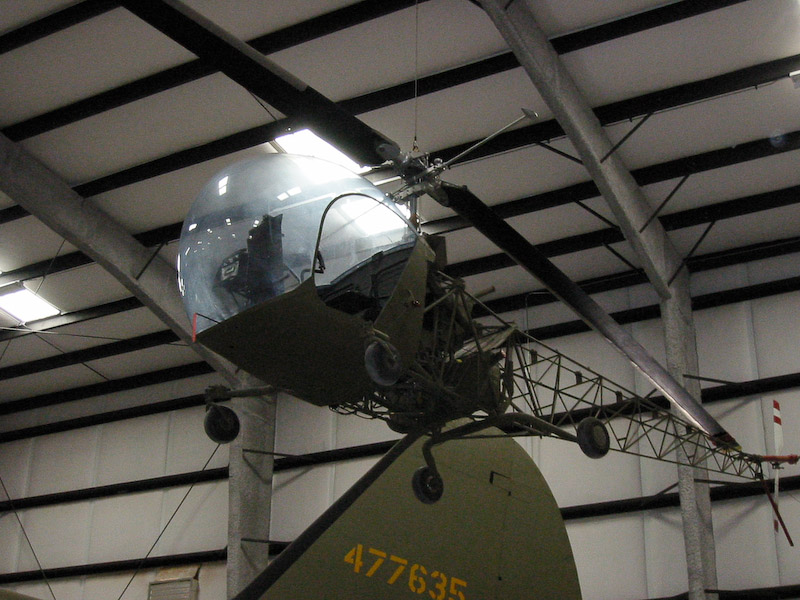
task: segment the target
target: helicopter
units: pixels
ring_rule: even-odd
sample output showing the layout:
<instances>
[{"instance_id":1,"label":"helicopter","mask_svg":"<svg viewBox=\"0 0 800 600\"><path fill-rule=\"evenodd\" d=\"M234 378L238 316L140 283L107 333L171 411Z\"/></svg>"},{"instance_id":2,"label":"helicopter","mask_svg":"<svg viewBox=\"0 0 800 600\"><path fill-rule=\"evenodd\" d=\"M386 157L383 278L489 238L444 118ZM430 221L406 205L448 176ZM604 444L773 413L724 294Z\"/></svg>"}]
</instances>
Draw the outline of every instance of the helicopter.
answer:
<instances>
[{"instance_id":1,"label":"helicopter","mask_svg":"<svg viewBox=\"0 0 800 600\"><path fill-rule=\"evenodd\" d=\"M692 413L717 425L698 404L687 417L636 395L582 366L566 367L566 359L495 315L488 319L475 319L476 307L486 308L466 290L463 281L445 275L446 248L441 237L420 235L401 208L413 194L406 186L391 196L345 168L317 158L276 153L235 163L215 175L200 193L183 225L178 260L179 288L192 321L195 340L260 379L309 403L380 420L399 433L424 432L432 437L424 453L426 465L413 475L413 489L422 502L436 502L444 488L431 448L448 440L492 427L535 435L553 436L576 442L587 456L600 459L611 449L614 419L624 414L646 433L670 437L669 448L689 440L700 462L710 455L719 460L720 470L759 477L761 461L732 447L725 434L712 435L691 419ZM212 439L229 442L239 429L232 410L211 402L205 426ZM631 452L637 436L613 433L615 449ZM536 390L556 384L556 400L545 404ZM574 383L564 387L565 374L548 375L556 363ZM461 419L467 423L445 433L448 424ZM215 390L217 400L227 393Z\"/></svg>"},{"instance_id":2,"label":"helicopter","mask_svg":"<svg viewBox=\"0 0 800 600\"><path fill-rule=\"evenodd\" d=\"M467 292L463 281L445 275L446 249L442 237L420 235L402 209L410 194L407 186L392 196L346 168L314 157L272 153L233 164L216 174L201 191L183 225L178 257L178 284L197 341L258 378L302 400L343 413L381 420L405 437L238 595L236 599L322 597L327 588L356 596L366 592L401 598L410 591L461 600L476 592L487 597L526 597L534 587L541 598L581 598L577 574L564 523L550 490L536 465L511 435L549 436L576 442L587 457L599 459L612 449L675 462L675 448L683 447L692 465L752 479L763 478L761 458L723 444L662 401L640 397L528 336L513 324L488 313L478 298ZM240 428L236 413L219 401L238 395L257 395L259 391L209 388L205 432L220 444L234 440ZM469 531L474 543L496 545L496 565L476 564L471 542L441 553L436 544L419 544L413 532L421 528L431 540L452 539Z\"/></svg>"},{"instance_id":3,"label":"helicopter","mask_svg":"<svg viewBox=\"0 0 800 600\"><path fill-rule=\"evenodd\" d=\"M310 569L327 574L337 572L337 564L303 561L329 559L353 530L416 548L407 534L424 505L430 539L449 539L463 522L443 484L465 496L490 484L486 502L465 503L483 515L507 512L518 492L503 488L499 480L521 481L536 469L532 462L517 469L512 450L475 452L469 459L455 456L464 445L444 443L453 440L506 440L515 433L554 436L577 442L589 457L600 458L612 448L666 459L677 447L688 448L691 465L712 461L721 472L761 479L764 457L743 453L734 438L639 344L576 285L469 190L441 180L446 165L412 156L311 88L176 0L142 0L125 3L130 10L198 55L210 59L223 72L290 118L309 127L365 165L389 164L404 183L401 193L389 199L362 178L306 163L293 157L264 158L271 163L237 165L213 178L186 219L180 246L179 282L196 341L274 386L313 404L386 421L392 429L406 434L402 442L268 567L238 598L290 597ZM641 398L539 344L494 314L491 325L474 318L479 299L465 292L464 283L441 274L447 255L439 239L419 235L396 207L425 195L455 210L533 275L615 346L663 393L663 399ZM433 598L463 600L466 579L427 568L391 551L354 540L340 559L365 580L376 574L384 563L396 562L386 584L406 573L409 590L420 594L428 590ZM527 551L510 581L524 581L530 565L547 565L535 584L554 576L560 580L550 597L580 597L569 546L551 540L567 538L559 514L549 509L541 512L560 534ZM214 401L235 395L221 390L210 392L206 428L213 439L231 440L239 429L233 412ZM413 503L396 491L414 463L426 463L412 473ZM268 195L245 201L247 182L257 180ZM497 574L484 579L487 597L497 597ZM488 474L488 481L458 484L472 471ZM361 502L379 488L379 510ZM547 485L529 484L536 497L548 497ZM502 554L503 543L494 532L489 537ZM471 560L460 551L455 568ZM431 549L440 561L447 554Z\"/></svg>"}]
</instances>

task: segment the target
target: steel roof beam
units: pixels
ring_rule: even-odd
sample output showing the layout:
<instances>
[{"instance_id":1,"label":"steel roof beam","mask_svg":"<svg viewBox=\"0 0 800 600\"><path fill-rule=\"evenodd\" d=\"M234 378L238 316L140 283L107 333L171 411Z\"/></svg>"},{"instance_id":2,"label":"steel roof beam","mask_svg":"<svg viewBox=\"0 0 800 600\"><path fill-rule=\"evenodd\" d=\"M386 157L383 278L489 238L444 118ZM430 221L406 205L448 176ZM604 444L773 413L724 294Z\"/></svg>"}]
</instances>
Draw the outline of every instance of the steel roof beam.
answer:
<instances>
[{"instance_id":1,"label":"steel roof beam","mask_svg":"<svg viewBox=\"0 0 800 600\"><path fill-rule=\"evenodd\" d=\"M0 190L104 268L176 333L178 337L188 343L192 341L192 334L177 288L175 270L158 256L152 261L153 251L140 244L120 225L100 210L90 201L78 195L54 173L16 144L0 135ZM232 365L198 345L192 345L193 349L228 380L236 382ZM142 273L142 268L149 263L148 267Z\"/></svg>"},{"instance_id":2,"label":"steel roof beam","mask_svg":"<svg viewBox=\"0 0 800 600\"><path fill-rule=\"evenodd\" d=\"M195 80L215 72L214 66L197 59L53 110L7 127L2 132L15 142L28 138ZM555 37L551 41L558 53L566 53L739 3L745 0L680 0L680 1L583 30ZM263 54L269 54L413 6L413 0L365 0L250 40L249 44ZM423 95L517 67L519 63L510 52L438 74L420 79L417 86L409 82L354 99L355 104L343 108L355 113L371 111L374 104L396 103L412 98L415 93ZM0 49L7 35L9 44L12 37L24 38L21 31L0 36ZM47 31L43 23L38 29Z\"/></svg>"},{"instance_id":3,"label":"steel roof beam","mask_svg":"<svg viewBox=\"0 0 800 600\"><path fill-rule=\"evenodd\" d=\"M363 165L379 165L392 155L393 142L323 96L316 90L286 71L249 45L233 36L183 3L173 0L122 0L125 8L202 59L207 60L228 77L265 101L291 119L296 120L295 126L305 125Z\"/></svg>"},{"instance_id":4,"label":"steel roof beam","mask_svg":"<svg viewBox=\"0 0 800 600\"><path fill-rule=\"evenodd\" d=\"M712 221L726 219L795 204L800 202L800 185L772 191L669 214L659 217L664 228L668 231L705 224ZM623 241L624 237L618 229L606 228L582 234L578 234L536 245L546 256L553 257L577 251L590 249ZM3 273L0 277L0 286L17 281L23 281L93 263L90 258L79 252L73 252ZM512 266L516 264L506 253L498 253L447 265L446 274L457 277L465 277ZM177 240L179 236L181 223L176 223L133 236L140 242L148 246L155 246ZM49 328L65 325L64 315L36 324ZM690 271L697 270L695 266L705 257L699 256L689 260ZM7 332L0 332L0 341L21 335ZM540 205L532 204L533 208L527 212L548 208L547 202ZM496 208L499 215L504 213L502 205ZM93 318L99 315L89 314L86 318Z\"/></svg>"},{"instance_id":5,"label":"steel roof beam","mask_svg":"<svg viewBox=\"0 0 800 600\"><path fill-rule=\"evenodd\" d=\"M593 111L604 125L631 119L639 115L664 110L764 84L786 76L789 72L800 69L800 55L794 55L710 78L676 86L598 107ZM75 191L84 196L92 196L268 142L291 126L289 120L280 120L269 124L245 130L199 146L179 151L75 187ZM690 159L699 166L687 165L688 157L660 165L661 171L668 167L676 171L675 176L724 165L751 155L755 158L800 147L798 131L786 135L779 149L769 138L699 155ZM504 133L469 156L474 159L521 148L538 142L563 136L564 132L554 119ZM343 108L356 114L389 106L409 98L407 89L413 89L413 81L340 102ZM420 80L420 92L435 91L458 84L460 75L453 72L476 67L469 65ZM564 189L568 196L583 199L600 194L592 181ZM427 227L436 227L444 231L467 226L461 217L453 217L428 223ZM639 185L653 183L652 178L667 177L668 173L652 173L655 166L633 171ZM18 206L0 210L0 225L28 215ZM432 152L446 161L477 142L470 142ZM7 128L2 131L8 135L12 131Z\"/></svg>"},{"instance_id":6,"label":"steel roof beam","mask_svg":"<svg viewBox=\"0 0 800 600\"><path fill-rule=\"evenodd\" d=\"M613 146L596 115L574 82L538 25L526 1L482 0L481 4L507 42L572 143L585 167L611 208L628 241L634 248L650 280L662 298L670 298L670 277L680 268L681 260L658 222L654 221L647 232L642 227L651 215L647 199L628 169L613 151Z\"/></svg>"},{"instance_id":7,"label":"steel roof beam","mask_svg":"<svg viewBox=\"0 0 800 600\"><path fill-rule=\"evenodd\" d=\"M115 0L84 0L6 33L0 35L0 55L11 51L90 19L109 11L119 6L119 2Z\"/></svg>"},{"instance_id":8,"label":"steel roof beam","mask_svg":"<svg viewBox=\"0 0 800 600\"><path fill-rule=\"evenodd\" d=\"M700 387L698 381L685 379L683 374L698 374L698 359L687 272L683 269L684 263L659 221L651 217L653 213L643 192L618 155L598 119L539 27L528 3L522 0L481 0L482 6L503 36L562 127L613 213L626 238L633 248L651 283L661 298L661 315L663 324L668 372L700 409ZM679 489L689 583L689 596L692 600L706 598L705 590L717 588L715 548L708 485L695 481L695 469L690 467L684 449L680 447L677 452ZM683 402L676 402L679 408L685 409ZM666 390L653 380L666 394Z\"/></svg>"}]
</instances>

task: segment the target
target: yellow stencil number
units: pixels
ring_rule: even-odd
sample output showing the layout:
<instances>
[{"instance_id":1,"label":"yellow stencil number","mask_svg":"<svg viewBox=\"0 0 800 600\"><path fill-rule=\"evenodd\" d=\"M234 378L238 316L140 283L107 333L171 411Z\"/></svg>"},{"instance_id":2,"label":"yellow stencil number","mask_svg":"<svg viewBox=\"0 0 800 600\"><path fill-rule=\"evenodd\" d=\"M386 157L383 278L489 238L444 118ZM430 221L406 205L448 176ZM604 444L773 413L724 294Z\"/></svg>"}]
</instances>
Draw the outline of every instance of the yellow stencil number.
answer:
<instances>
[{"instance_id":1,"label":"yellow stencil number","mask_svg":"<svg viewBox=\"0 0 800 600\"><path fill-rule=\"evenodd\" d=\"M368 547L365 553L364 544L358 544L348 551L344 557L344 562L352 566L353 572L367 577L385 581L389 585L395 585L406 573L408 590L417 595L427 594L433 600L466 600L464 591L467 586L467 581L454 577L449 577L444 573L438 570L429 571L425 566L415 563L410 565L408 560L399 556L391 554L379 549ZM387 568L380 571L385 563Z\"/></svg>"}]
</instances>

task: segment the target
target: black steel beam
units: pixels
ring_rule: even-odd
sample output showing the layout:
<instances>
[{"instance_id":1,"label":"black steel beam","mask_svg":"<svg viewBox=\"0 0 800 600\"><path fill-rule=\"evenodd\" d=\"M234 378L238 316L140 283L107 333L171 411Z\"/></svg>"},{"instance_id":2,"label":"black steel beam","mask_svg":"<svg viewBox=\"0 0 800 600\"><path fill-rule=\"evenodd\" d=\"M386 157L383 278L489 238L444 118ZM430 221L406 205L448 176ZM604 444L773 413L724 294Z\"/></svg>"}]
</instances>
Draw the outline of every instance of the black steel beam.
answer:
<instances>
[{"instance_id":1,"label":"black steel beam","mask_svg":"<svg viewBox=\"0 0 800 600\"><path fill-rule=\"evenodd\" d=\"M200 60L195 60L62 107L5 128L2 133L14 141L19 141L192 81L215 72L214 66ZM577 50L742 2L744 0L682 0L675 3L576 32L552 38L551 42L558 53L563 54ZM249 44L263 54L270 54L359 24L414 5L413 0L366 0L250 40ZM412 98L415 93L423 95L505 71L519 66L514 54L508 53L449 70L442 74L421 78L415 90L414 82L409 82L350 100L350 104L342 104L345 109L356 114Z\"/></svg>"},{"instance_id":2,"label":"black steel beam","mask_svg":"<svg viewBox=\"0 0 800 600\"><path fill-rule=\"evenodd\" d=\"M217 72L216 67L207 61L197 59L145 77L6 127L1 131L13 141L20 141L121 106L199 79ZM248 43L263 54L271 54L293 46L301 44L413 6L415 0L364 0L356 3L252 39ZM114 4L121 4L118 0Z\"/></svg>"},{"instance_id":3,"label":"black steel beam","mask_svg":"<svg viewBox=\"0 0 800 600\"><path fill-rule=\"evenodd\" d=\"M755 244L743 247L696 256L687 261L688 270L693 273L800 252L800 236L787 239ZM623 272L592 278L578 283L587 293L592 294L615 290L647 283L647 278L641 270L631 270ZM540 289L488 301L486 305L493 313L503 313L535 307L557 301L555 297L544 289ZM483 312L478 308L476 314L483 316ZM494 268L502 268L498 261ZM775 290L781 286L777 283Z\"/></svg>"},{"instance_id":4,"label":"black steel beam","mask_svg":"<svg viewBox=\"0 0 800 600\"><path fill-rule=\"evenodd\" d=\"M222 467L204 470L112 484L81 489L66 491L10 500L0 501L0 513L16 510L20 510L117 496L123 494L141 493L145 491L162 490L177 487L224 480L228 479L228 467Z\"/></svg>"},{"instance_id":5,"label":"black steel beam","mask_svg":"<svg viewBox=\"0 0 800 600\"><path fill-rule=\"evenodd\" d=\"M792 204L800 200L800 185L661 216L660 219L665 229L672 230ZM596 196L598 192L593 182L587 182L494 206L494 210L504 219ZM0 274L0 286L16 281L23 281L91 263L90 259L79 252L73 252ZM619 230L609 228L546 243L538 246L548 257L619 242L624 239ZM663 167L669 169L686 168L685 174L705 170L721 163L734 164L735 159L729 148L680 159L678 168L672 161L651 167L657 171ZM448 265L448 273L460 277L510 266L515 263L507 255L501 253ZM176 240L179 236L181 223L175 223L133 236L145 245L154 246ZM429 233L440 233L468 227L460 216L423 223L423 230ZM749 143L763 151L770 144L767 139ZM795 136L800 143L800 132L795 132Z\"/></svg>"},{"instance_id":6,"label":"black steel beam","mask_svg":"<svg viewBox=\"0 0 800 600\"><path fill-rule=\"evenodd\" d=\"M0 403L0 415L9 414L88 398L161 383L213 373L213 369L205 362L190 363L190 364L103 382L25 398Z\"/></svg>"},{"instance_id":7,"label":"black steel beam","mask_svg":"<svg viewBox=\"0 0 800 600\"><path fill-rule=\"evenodd\" d=\"M678 492L646 496L567 507L560 509L565 520L571 520L623 514L648 510L668 508L678 508L680 504ZM763 482L748 482L746 483L734 483L710 487L711 502L761 496L765 494ZM779 488L783 492L796 491L800 489L800 475L781 479ZM769 488L771 492L774 486L769 482Z\"/></svg>"},{"instance_id":8,"label":"black steel beam","mask_svg":"<svg viewBox=\"0 0 800 600\"><path fill-rule=\"evenodd\" d=\"M686 210L658 217L666 231L672 231L786 206L800 203L800 185ZM538 244L537 248L547 256L552 257L626 241L619 228L607 228ZM465 277L515 265L514 261L504 253L494 254L447 265L445 272L454 277Z\"/></svg>"},{"instance_id":9,"label":"black steel beam","mask_svg":"<svg viewBox=\"0 0 800 600\"><path fill-rule=\"evenodd\" d=\"M362 165L379 165L387 159L381 147L392 147L394 143L305 83L298 80L243 42L230 35L215 24L187 6L162 0L122 0L123 6L138 17L216 68L244 88L265 101L292 120L295 126L309 127Z\"/></svg>"},{"instance_id":10,"label":"black steel beam","mask_svg":"<svg viewBox=\"0 0 800 600\"><path fill-rule=\"evenodd\" d=\"M737 303L800 290L800 276L785 279L702 295L692 298L692 310L702 310ZM583 321L575 320L531 329L527 332L536 339L545 340L590 331L589 327ZM660 318L660 305L649 305L632 309L612 313L611 316L620 324L626 324Z\"/></svg>"},{"instance_id":11,"label":"black steel beam","mask_svg":"<svg viewBox=\"0 0 800 600\"><path fill-rule=\"evenodd\" d=\"M0 368L0 381L44 371L87 362L166 344L177 343L178 339L177 335L170 330L164 330L127 339L99 345L80 350L59 354L54 356Z\"/></svg>"},{"instance_id":12,"label":"black steel beam","mask_svg":"<svg viewBox=\"0 0 800 600\"><path fill-rule=\"evenodd\" d=\"M84 309L69 312L49 318L39 320L25 327L0 330L0 342L7 341L19 337L30 335L38 331L47 331L61 327L83 322L143 307L142 303L134 297L127 298Z\"/></svg>"},{"instance_id":13,"label":"black steel beam","mask_svg":"<svg viewBox=\"0 0 800 600\"><path fill-rule=\"evenodd\" d=\"M127 571L134 571L138 569L153 569L194 564L225 561L227 556L227 549L219 549L217 550L203 551L176 555L158 556L143 558L44 569L44 571L30 571L0 574L0 585L5 585L45 579L73 578Z\"/></svg>"},{"instance_id":14,"label":"black steel beam","mask_svg":"<svg viewBox=\"0 0 800 600\"><path fill-rule=\"evenodd\" d=\"M204 405L206 401L204 395L193 395L190 396L139 405L127 408L95 414L3 432L0 432L0 444L18 440L67 431L114 422Z\"/></svg>"},{"instance_id":15,"label":"black steel beam","mask_svg":"<svg viewBox=\"0 0 800 600\"><path fill-rule=\"evenodd\" d=\"M29 213L19 205L15 205L4 209L0 209L0 225L9 222L22 218L29 215Z\"/></svg>"},{"instance_id":16,"label":"black steel beam","mask_svg":"<svg viewBox=\"0 0 800 600\"><path fill-rule=\"evenodd\" d=\"M686 176L800 149L800 130L786 134L785 144L775 144L771 138L764 138L661 163L633 170L631 172L638 184L643 186L680 178ZM598 197L599 191L593 181L586 181L559 189L492 206L494 210L503 218L509 218L544 209ZM448 233L471 226L463 219L456 216L427 222L423 224L423 231L434 234ZM513 149L522 146L515 143Z\"/></svg>"},{"instance_id":17,"label":"black steel beam","mask_svg":"<svg viewBox=\"0 0 800 600\"><path fill-rule=\"evenodd\" d=\"M84 0L73 5L8 32L0 36L0 54L6 53L90 19L109 11L119 6L119 2L115 0Z\"/></svg>"}]
</instances>

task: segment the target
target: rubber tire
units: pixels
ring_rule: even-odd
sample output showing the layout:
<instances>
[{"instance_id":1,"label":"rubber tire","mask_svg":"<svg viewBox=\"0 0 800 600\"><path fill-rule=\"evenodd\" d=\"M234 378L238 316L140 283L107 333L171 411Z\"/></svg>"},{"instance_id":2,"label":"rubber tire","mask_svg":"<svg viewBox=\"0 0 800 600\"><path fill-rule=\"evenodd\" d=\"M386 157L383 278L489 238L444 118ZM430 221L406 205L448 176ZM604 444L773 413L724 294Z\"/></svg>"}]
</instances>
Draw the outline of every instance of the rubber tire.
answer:
<instances>
[{"instance_id":1,"label":"rubber tire","mask_svg":"<svg viewBox=\"0 0 800 600\"><path fill-rule=\"evenodd\" d=\"M366 346L364 360L366 370L371 380L379 386L388 387L397 383L404 370L402 365L399 351L390 343L380 339L376 339Z\"/></svg>"},{"instance_id":2,"label":"rubber tire","mask_svg":"<svg viewBox=\"0 0 800 600\"><path fill-rule=\"evenodd\" d=\"M587 417L578 424L577 431L578 444L585 455L591 458L595 459L604 457L608 452L610 448L610 437L607 428L599 419L592 417Z\"/></svg>"},{"instance_id":3,"label":"rubber tire","mask_svg":"<svg viewBox=\"0 0 800 600\"><path fill-rule=\"evenodd\" d=\"M216 443L225 444L232 442L238 436L240 429L240 423L238 417L234 411L227 407L213 404L208 406L204 421L204 429L209 438Z\"/></svg>"},{"instance_id":4,"label":"rubber tire","mask_svg":"<svg viewBox=\"0 0 800 600\"><path fill-rule=\"evenodd\" d=\"M415 471L412 477L412 488L417 499L426 504L434 504L442 497L444 490L444 484L440 475L433 473L428 466L423 466Z\"/></svg>"}]
</instances>

